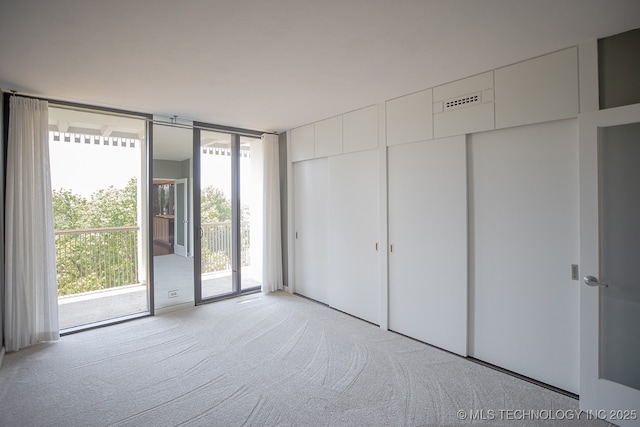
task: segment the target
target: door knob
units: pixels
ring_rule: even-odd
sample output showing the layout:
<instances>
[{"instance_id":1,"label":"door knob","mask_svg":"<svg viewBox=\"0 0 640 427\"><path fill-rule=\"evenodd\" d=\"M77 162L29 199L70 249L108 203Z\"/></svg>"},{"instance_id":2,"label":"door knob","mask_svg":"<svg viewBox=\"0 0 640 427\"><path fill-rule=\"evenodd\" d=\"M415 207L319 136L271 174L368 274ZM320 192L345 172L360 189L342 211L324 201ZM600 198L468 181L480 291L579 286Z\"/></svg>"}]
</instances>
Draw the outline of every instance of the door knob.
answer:
<instances>
[{"instance_id":1,"label":"door knob","mask_svg":"<svg viewBox=\"0 0 640 427\"><path fill-rule=\"evenodd\" d=\"M585 284L596 287L595 286L607 287L610 285L606 283L599 282L597 278L593 276L585 276L583 280Z\"/></svg>"}]
</instances>

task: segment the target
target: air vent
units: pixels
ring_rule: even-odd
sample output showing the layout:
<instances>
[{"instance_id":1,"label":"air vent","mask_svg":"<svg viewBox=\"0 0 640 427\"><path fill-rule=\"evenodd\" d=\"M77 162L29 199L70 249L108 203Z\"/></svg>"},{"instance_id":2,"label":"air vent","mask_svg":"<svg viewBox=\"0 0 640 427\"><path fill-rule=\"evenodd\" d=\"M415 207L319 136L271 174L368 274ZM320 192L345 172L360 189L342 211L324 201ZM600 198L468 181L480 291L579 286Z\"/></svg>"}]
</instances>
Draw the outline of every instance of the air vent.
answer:
<instances>
[{"instance_id":1,"label":"air vent","mask_svg":"<svg viewBox=\"0 0 640 427\"><path fill-rule=\"evenodd\" d=\"M446 100L444 103L444 111L447 111L466 107L476 105L481 103L481 91L476 93L470 94L455 98Z\"/></svg>"}]
</instances>

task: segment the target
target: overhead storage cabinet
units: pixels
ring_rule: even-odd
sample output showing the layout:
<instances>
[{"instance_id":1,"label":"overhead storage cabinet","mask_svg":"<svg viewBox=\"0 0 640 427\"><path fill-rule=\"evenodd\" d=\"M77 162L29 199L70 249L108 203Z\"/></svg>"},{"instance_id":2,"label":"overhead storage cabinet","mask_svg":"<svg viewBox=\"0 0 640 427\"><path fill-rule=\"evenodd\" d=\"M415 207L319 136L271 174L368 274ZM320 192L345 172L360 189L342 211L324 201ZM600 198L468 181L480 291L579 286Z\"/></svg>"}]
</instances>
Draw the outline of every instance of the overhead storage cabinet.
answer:
<instances>
[{"instance_id":1,"label":"overhead storage cabinet","mask_svg":"<svg viewBox=\"0 0 640 427\"><path fill-rule=\"evenodd\" d=\"M316 122L315 125L314 157L317 158L341 154L343 147L343 136L342 115Z\"/></svg>"},{"instance_id":2,"label":"overhead storage cabinet","mask_svg":"<svg viewBox=\"0 0 640 427\"><path fill-rule=\"evenodd\" d=\"M579 111L579 91L577 46L495 70L495 93L496 129L577 117Z\"/></svg>"},{"instance_id":3,"label":"overhead storage cabinet","mask_svg":"<svg viewBox=\"0 0 640 427\"><path fill-rule=\"evenodd\" d=\"M378 147L378 113L377 104L369 107L350 112L343 115L343 152L346 153L371 149Z\"/></svg>"},{"instance_id":4,"label":"overhead storage cabinet","mask_svg":"<svg viewBox=\"0 0 640 427\"><path fill-rule=\"evenodd\" d=\"M494 129L494 97L493 72L491 71L433 88L433 105L434 137L438 138L484 131Z\"/></svg>"},{"instance_id":5,"label":"overhead storage cabinet","mask_svg":"<svg viewBox=\"0 0 640 427\"><path fill-rule=\"evenodd\" d=\"M314 132L314 123L308 125L302 126L291 130L291 158L293 162L311 159L314 159L314 141L315 137Z\"/></svg>"},{"instance_id":6,"label":"overhead storage cabinet","mask_svg":"<svg viewBox=\"0 0 640 427\"><path fill-rule=\"evenodd\" d=\"M391 100L386 102L386 116L387 146L420 141L428 140L433 138L433 110L432 89L419 92Z\"/></svg>"}]
</instances>

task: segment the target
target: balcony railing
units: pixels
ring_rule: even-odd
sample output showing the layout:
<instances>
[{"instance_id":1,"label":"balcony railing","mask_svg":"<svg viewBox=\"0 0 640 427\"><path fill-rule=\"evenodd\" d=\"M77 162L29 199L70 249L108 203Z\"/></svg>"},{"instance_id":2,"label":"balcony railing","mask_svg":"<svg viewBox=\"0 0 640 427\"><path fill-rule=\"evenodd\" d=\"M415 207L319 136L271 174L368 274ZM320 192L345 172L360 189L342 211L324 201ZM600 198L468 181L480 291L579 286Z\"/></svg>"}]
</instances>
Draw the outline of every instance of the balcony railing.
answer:
<instances>
[{"instance_id":1,"label":"balcony railing","mask_svg":"<svg viewBox=\"0 0 640 427\"><path fill-rule=\"evenodd\" d=\"M139 283L138 266L138 226L131 227L120 227L66 230L55 231L58 290L60 296L100 290ZM201 241L202 257L202 272L207 273L232 269L231 256L232 239L230 222L214 222L201 224L203 232ZM242 221L240 236L242 266L250 266L250 222Z\"/></svg>"},{"instance_id":2,"label":"balcony railing","mask_svg":"<svg viewBox=\"0 0 640 427\"><path fill-rule=\"evenodd\" d=\"M127 227L99 228L87 229L65 230L55 231L55 237L58 287L58 294L62 296L138 283L138 236L139 226Z\"/></svg>"},{"instance_id":3,"label":"balcony railing","mask_svg":"<svg viewBox=\"0 0 640 427\"><path fill-rule=\"evenodd\" d=\"M231 234L231 222L218 222L202 223L202 230L201 248L202 254L202 274L207 273L232 269L231 260L232 235ZM244 220L241 224L240 236L241 258L242 266L246 266L250 265L250 223Z\"/></svg>"}]
</instances>

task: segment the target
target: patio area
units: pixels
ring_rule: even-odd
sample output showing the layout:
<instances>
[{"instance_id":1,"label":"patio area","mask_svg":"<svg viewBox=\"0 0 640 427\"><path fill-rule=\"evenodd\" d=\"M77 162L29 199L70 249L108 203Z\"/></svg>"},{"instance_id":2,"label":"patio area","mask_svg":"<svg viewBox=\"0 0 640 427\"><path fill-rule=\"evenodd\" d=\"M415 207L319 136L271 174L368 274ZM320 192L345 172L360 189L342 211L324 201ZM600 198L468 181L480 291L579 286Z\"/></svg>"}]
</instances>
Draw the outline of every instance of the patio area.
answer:
<instances>
[{"instance_id":1,"label":"patio area","mask_svg":"<svg viewBox=\"0 0 640 427\"><path fill-rule=\"evenodd\" d=\"M61 330L89 324L148 312L147 291L147 285L135 284L75 295L59 297L59 321ZM155 302L156 310L183 304L194 304L193 258L183 257L175 255L167 255L154 258L154 273L156 277ZM204 298L230 293L232 290L230 270L204 274L202 280L202 294ZM243 280L242 287L244 289L260 285L257 281L250 280ZM175 298L168 298L168 291L173 289L181 290L179 296Z\"/></svg>"},{"instance_id":2,"label":"patio area","mask_svg":"<svg viewBox=\"0 0 640 427\"><path fill-rule=\"evenodd\" d=\"M59 293L59 325L61 330L72 329L86 325L149 312L148 291L144 272L138 269L145 264L145 256L138 243L140 239L140 227L134 226L63 230L56 231L56 252ZM194 305L194 257L176 255L173 251L169 254L153 256L154 294L154 307L156 315ZM206 299L232 293L231 248L231 222L203 223L202 252L202 269L209 271L201 276L201 298ZM249 223L243 221L241 231L242 243L241 259L244 274L241 287L245 289L259 286L259 282L251 279ZM91 288L100 290L82 291Z\"/></svg>"}]
</instances>

